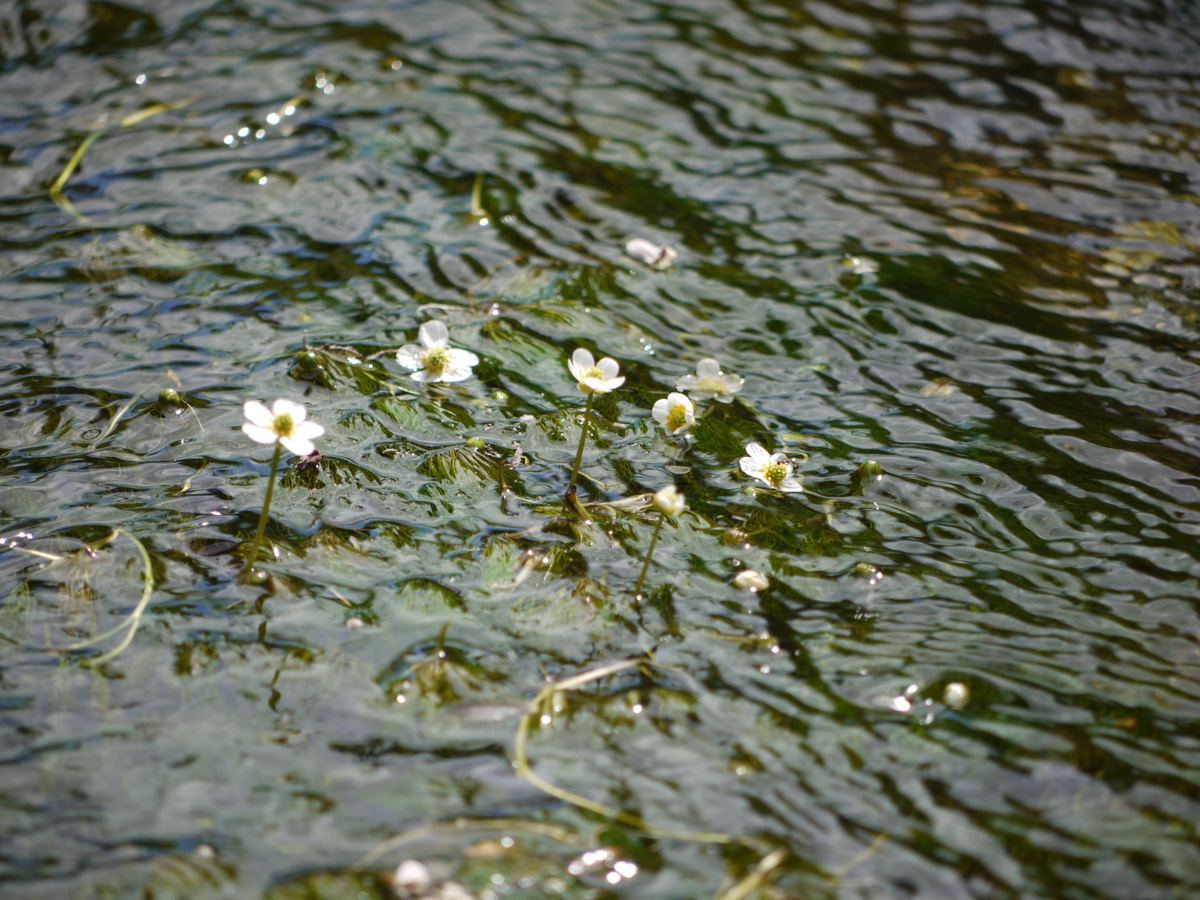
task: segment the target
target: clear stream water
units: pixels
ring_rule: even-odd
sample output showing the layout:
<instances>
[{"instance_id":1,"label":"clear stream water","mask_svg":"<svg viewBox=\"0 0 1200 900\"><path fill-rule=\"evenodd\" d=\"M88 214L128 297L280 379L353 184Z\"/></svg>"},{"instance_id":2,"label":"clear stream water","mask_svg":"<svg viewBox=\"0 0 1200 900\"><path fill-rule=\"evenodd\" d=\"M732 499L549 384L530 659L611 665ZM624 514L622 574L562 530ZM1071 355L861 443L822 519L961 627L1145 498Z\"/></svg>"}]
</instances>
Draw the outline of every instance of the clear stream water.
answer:
<instances>
[{"instance_id":1,"label":"clear stream water","mask_svg":"<svg viewBox=\"0 0 1200 900\"><path fill-rule=\"evenodd\" d=\"M0 6L0 538L0 894L22 898L382 897L384 872L411 856L480 897L713 898L781 847L787 856L753 892L772 898L1182 898L1200 896L1200 220L1200 7L1190 0L780 0L438 0L394 2L8 0ZM691 510L662 531L642 604L631 596L656 518L632 508L592 507L592 526L558 515L584 405L564 362L577 345L619 359L627 384L601 400L581 482L586 502L615 501L677 483ZM301 400L327 429L318 466L283 472L268 533L277 553L260 585L237 579L266 487L270 450L240 434L243 402ZM529 758L540 777L649 823L645 831L546 795L513 768L517 724L547 683L642 654L654 660L560 695L530 731ZM706 403L692 443L666 441L649 409L706 356L746 378L733 404ZM422 389L390 355L432 317L482 360L471 380ZM751 440L801 460L804 495L756 491L736 465ZM120 625L143 596L137 539L150 557L153 590L136 635L119 656L88 666L127 632L78 651L56 652ZM675 266L658 272L623 255L635 236L676 248ZM672 840L654 829L722 831L733 843ZM771 577L760 595L732 585L745 566ZM49 187L87 139L79 164L54 198ZM607 846L613 856L580 872L580 855ZM357 867L382 840L421 830Z\"/></svg>"}]
</instances>

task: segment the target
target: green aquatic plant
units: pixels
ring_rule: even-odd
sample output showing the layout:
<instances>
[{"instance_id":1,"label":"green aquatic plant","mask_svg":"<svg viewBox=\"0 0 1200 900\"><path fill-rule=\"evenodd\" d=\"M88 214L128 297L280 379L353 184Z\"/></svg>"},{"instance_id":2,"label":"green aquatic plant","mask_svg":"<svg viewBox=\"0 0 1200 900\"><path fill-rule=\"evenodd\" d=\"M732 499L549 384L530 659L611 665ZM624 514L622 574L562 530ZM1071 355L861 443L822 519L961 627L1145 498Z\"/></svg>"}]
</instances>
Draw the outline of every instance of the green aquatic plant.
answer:
<instances>
[{"instance_id":1,"label":"green aquatic plant","mask_svg":"<svg viewBox=\"0 0 1200 900\"><path fill-rule=\"evenodd\" d=\"M79 213L63 192L63 188L82 160L87 151L94 142L106 133L103 128L86 136L66 164L48 190L51 200L67 213L83 222L88 222L87 217ZM132 127L156 115L184 107L194 102L195 97L171 103L158 103L126 116L119 122L122 128Z\"/></svg>"},{"instance_id":2,"label":"green aquatic plant","mask_svg":"<svg viewBox=\"0 0 1200 900\"><path fill-rule=\"evenodd\" d=\"M255 536L248 552L244 574L248 574L255 564L265 531L283 449L299 457L308 457L316 451L313 440L323 434L325 429L317 423L307 420L307 412L303 405L284 399L277 399L270 409L258 401L247 401L244 405L244 422L241 430L253 441L264 444L275 444L266 493Z\"/></svg>"},{"instance_id":3,"label":"green aquatic plant","mask_svg":"<svg viewBox=\"0 0 1200 900\"><path fill-rule=\"evenodd\" d=\"M487 667L478 660L479 654L466 648L449 644L446 639L452 620L446 620L433 645L422 644L407 651L394 661L378 679L386 692L397 703L406 703L413 696L419 695L439 706L459 701L465 696L479 691L485 682L499 682L505 679L504 673Z\"/></svg>"}]
</instances>

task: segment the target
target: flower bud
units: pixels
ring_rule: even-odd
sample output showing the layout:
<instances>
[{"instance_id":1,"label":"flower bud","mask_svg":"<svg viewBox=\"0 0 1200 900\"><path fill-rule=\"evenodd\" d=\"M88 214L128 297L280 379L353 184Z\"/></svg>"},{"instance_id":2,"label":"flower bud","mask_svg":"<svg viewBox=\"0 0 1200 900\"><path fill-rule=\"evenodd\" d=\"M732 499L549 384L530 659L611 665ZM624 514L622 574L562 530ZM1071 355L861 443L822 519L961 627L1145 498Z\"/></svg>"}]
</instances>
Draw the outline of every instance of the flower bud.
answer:
<instances>
[{"instance_id":1,"label":"flower bud","mask_svg":"<svg viewBox=\"0 0 1200 900\"><path fill-rule=\"evenodd\" d=\"M679 492L674 485L668 485L654 494L653 507L668 517L678 517L686 508L684 495Z\"/></svg>"},{"instance_id":2,"label":"flower bud","mask_svg":"<svg viewBox=\"0 0 1200 900\"><path fill-rule=\"evenodd\" d=\"M967 703L969 699L969 692L967 686L960 682L950 682L945 688L943 698L945 703L949 706L955 709L962 709Z\"/></svg>"},{"instance_id":3,"label":"flower bud","mask_svg":"<svg viewBox=\"0 0 1200 900\"><path fill-rule=\"evenodd\" d=\"M753 592L758 592L765 591L770 585L769 579L763 574L755 570L747 569L738 573L733 582L736 588Z\"/></svg>"}]
</instances>

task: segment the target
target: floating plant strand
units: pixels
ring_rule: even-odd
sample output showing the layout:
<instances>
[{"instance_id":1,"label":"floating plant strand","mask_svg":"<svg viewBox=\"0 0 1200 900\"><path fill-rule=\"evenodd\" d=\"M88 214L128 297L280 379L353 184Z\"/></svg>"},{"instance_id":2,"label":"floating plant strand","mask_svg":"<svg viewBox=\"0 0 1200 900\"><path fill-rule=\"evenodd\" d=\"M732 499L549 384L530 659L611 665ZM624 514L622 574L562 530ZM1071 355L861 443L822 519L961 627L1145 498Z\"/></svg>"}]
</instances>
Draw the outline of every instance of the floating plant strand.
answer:
<instances>
[{"instance_id":1,"label":"floating plant strand","mask_svg":"<svg viewBox=\"0 0 1200 900\"><path fill-rule=\"evenodd\" d=\"M540 790L563 801L602 816L636 828L653 837L693 842L723 844L733 843L736 839L730 835L716 832L698 832L661 828L650 824L638 817L558 787L533 771L527 755L527 746L530 727L535 719L547 723L549 716L542 711L554 694L577 689L592 682L629 669L655 665L646 659L628 659L610 663L546 686L532 699L528 713L519 722L514 743L514 761L519 774Z\"/></svg>"},{"instance_id":2,"label":"floating plant strand","mask_svg":"<svg viewBox=\"0 0 1200 900\"><path fill-rule=\"evenodd\" d=\"M153 572L151 559L143 543L130 533L118 528L106 539L93 549L98 549L110 543L121 535L128 537L136 545L143 562L143 591L138 603L133 612L114 628L92 638L70 645L65 649L72 651L86 648L102 641L118 633L123 629L128 628L128 632L122 641L114 648L98 657L86 661L86 665L94 666L108 661L120 654L131 644L153 592Z\"/></svg>"}]
</instances>

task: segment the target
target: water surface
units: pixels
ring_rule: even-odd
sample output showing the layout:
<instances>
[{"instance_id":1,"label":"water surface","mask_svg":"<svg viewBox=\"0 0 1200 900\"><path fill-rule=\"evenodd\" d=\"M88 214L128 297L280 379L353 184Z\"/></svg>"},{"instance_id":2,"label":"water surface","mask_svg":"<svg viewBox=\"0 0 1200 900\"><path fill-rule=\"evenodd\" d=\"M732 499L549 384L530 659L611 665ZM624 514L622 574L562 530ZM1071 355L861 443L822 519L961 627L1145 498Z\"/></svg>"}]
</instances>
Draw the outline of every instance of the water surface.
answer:
<instances>
[{"instance_id":1,"label":"water surface","mask_svg":"<svg viewBox=\"0 0 1200 900\"><path fill-rule=\"evenodd\" d=\"M0 11L0 278L0 538L0 877L12 897L369 897L382 892L377 874L414 855L483 897L709 897L743 877L774 847L787 850L768 896L862 898L1184 898L1200 892L1200 736L1198 199L1200 11L1174 0L1060 2L445 0L434 2L96 2L15 2ZM579 344L620 361L627 384L601 401L581 483L586 501L615 501L677 483L691 510L662 531L644 604L631 597L655 517L619 507L589 527L554 521L579 433L582 399L564 363ZM254 532L271 453L239 432L245 400L301 399L327 430L318 467L284 473L268 533L278 552L262 585L240 583L238 545ZM663 828L725 832L733 845L667 839L572 807L522 780L512 765L517 722L547 682L650 652L656 666L621 671L570 696L530 740L535 770L558 785ZM663 439L649 408L707 356L747 379L734 404L711 404L687 447ZM434 316L482 360L472 380L423 390L390 355ZM755 492L736 464L750 440L803 461L804 495ZM134 641L111 662L84 665L116 641L68 654L46 652L109 630L135 609L144 582L136 538L152 558L153 595ZM616 884L568 868L584 850L607 846L639 871ZM675 266L657 272L623 255L635 236L676 248ZM354 874L355 863L390 835L430 828ZM772 579L761 595L732 585L746 566ZM88 137L92 141L56 198L48 188ZM472 215L472 186L482 172L481 215Z\"/></svg>"}]
</instances>

